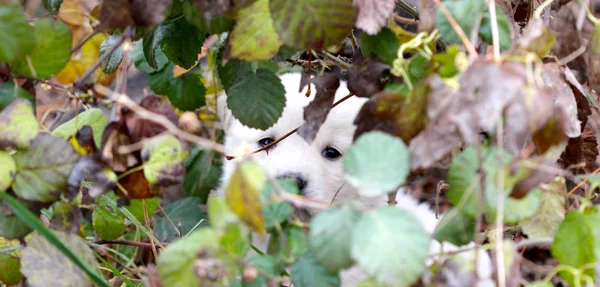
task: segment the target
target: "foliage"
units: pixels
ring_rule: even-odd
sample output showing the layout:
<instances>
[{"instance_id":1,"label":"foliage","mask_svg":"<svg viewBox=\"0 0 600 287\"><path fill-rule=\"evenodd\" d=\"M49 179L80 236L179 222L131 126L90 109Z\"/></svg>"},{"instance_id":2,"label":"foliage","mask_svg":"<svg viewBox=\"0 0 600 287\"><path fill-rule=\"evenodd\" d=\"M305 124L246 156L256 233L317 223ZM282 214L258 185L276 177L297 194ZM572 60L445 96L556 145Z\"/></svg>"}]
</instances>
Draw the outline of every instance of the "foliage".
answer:
<instances>
[{"instance_id":1,"label":"foliage","mask_svg":"<svg viewBox=\"0 0 600 287\"><path fill-rule=\"evenodd\" d=\"M359 286L472 285L478 278L458 267L473 266L473 260L453 247L466 246L505 260L492 268L497 281L513 287L535 277L529 286L551 286L563 281L571 286L598 285L597 270L600 253L598 149L596 135L600 73L600 21L583 1L501 1L459 0L424 1L417 11L410 0L241 0L237 1L171 0L98 1L96 8L81 0L46 0L36 2L0 0L0 269L0 285L107 286L123 282L128 286L271 286L290 281L296 286L349 286L347 271L360 269L364 274ZM317 91L316 99L304 109L305 124L294 131L311 144L331 110L344 102L333 102L339 86L346 84L353 96L368 98L355 120L354 142L337 164L344 171L344 182L357 190L361 200L330 204L303 193L293 180L274 178L249 157L224 158L218 96L226 92L230 114L247 127L266 131L278 121L287 105L281 73L301 70ZM386 194L414 190L424 206L383 206ZM410 210L429 207L444 215L429 227ZM220 182L224 161L235 161L230 181ZM443 243L444 257L432 250ZM224 190L223 196L209 196L215 189Z\"/></svg>"}]
</instances>

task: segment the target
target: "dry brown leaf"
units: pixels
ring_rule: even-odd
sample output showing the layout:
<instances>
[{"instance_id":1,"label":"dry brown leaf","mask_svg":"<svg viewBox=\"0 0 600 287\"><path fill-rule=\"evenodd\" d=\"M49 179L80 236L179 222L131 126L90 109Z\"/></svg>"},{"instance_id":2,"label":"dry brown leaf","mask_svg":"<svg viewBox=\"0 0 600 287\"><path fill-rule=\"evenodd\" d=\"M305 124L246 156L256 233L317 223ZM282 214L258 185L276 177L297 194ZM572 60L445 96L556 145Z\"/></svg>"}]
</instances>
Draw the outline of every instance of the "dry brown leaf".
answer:
<instances>
[{"instance_id":1,"label":"dry brown leaf","mask_svg":"<svg viewBox=\"0 0 600 287\"><path fill-rule=\"evenodd\" d=\"M321 126L325 121L334 101L335 94L340 84L338 78L332 73L326 73L316 78L312 78L312 82L316 88L316 94L314 100L309 105L304 108L304 120L307 122L301 126L298 130L299 135L303 137L309 144L314 140Z\"/></svg>"},{"instance_id":2,"label":"dry brown leaf","mask_svg":"<svg viewBox=\"0 0 600 287\"><path fill-rule=\"evenodd\" d=\"M370 35L376 35L386 24L387 20L391 15L395 6L395 0L354 0L353 4L356 9L358 9L358 13L356 23L356 27L361 29Z\"/></svg>"}]
</instances>

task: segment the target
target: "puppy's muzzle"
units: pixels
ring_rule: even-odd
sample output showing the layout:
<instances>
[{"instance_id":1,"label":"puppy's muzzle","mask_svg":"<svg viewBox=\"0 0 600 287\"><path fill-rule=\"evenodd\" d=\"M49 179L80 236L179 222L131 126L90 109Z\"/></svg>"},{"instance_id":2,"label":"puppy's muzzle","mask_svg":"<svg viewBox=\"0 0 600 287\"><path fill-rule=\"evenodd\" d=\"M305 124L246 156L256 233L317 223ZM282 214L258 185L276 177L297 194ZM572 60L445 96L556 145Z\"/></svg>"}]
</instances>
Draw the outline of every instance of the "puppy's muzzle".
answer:
<instances>
[{"instance_id":1,"label":"puppy's muzzle","mask_svg":"<svg viewBox=\"0 0 600 287\"><path fill-rule=\"evenodd\" d=\"M296 173L286 173L277 177L279 179L290 179L294 180L297 186L300 193L300 195L304 195L304 190L305 190L308 183L300 174Z\"/></svg>"}]
</instances>

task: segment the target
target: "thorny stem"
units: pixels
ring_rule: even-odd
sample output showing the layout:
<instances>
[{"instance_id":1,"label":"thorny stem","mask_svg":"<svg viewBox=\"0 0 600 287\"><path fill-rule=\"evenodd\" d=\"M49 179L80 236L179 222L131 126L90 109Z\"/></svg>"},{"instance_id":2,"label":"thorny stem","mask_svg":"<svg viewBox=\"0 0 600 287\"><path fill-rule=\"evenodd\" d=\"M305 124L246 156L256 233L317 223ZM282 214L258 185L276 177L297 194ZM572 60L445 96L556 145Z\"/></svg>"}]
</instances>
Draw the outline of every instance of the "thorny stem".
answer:
<instances>
[{"instance_id":1,"label":"thorny stem","mask_svg":"<svg viewBox=\"0 0 600 287\"><path fill-rule=\"evenodd\" d=\"M469 56L471 60L475 59L478 55L478 54L473 45L469 40L465 33L447 9L443 3L439 0L433 0L440 10L448 20L453 29L454 29L466 48L469 52Z\"/></svg>"}]
</instances>

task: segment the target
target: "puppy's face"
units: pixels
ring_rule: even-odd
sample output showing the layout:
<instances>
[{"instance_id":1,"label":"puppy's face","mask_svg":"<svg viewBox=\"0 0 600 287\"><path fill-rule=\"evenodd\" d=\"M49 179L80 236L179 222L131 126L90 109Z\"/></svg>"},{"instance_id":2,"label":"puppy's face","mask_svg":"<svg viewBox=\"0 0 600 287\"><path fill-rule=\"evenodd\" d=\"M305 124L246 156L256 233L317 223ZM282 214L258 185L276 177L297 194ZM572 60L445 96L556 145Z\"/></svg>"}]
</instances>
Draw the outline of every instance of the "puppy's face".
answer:
<instances>
[{"instance_id":1,"label":"puppy's face","mask_svg":"<svg viewBox=\"0 0 600 287\"><path fill-rule=\"evenodd\" d=\"M262 166L269 176L275 178L291 178L295 180L302 195L322 201L331 202L335 198L335 202L345 201L355 197L353 190L344 180L343 174L342 157L351 144L355 128L353 121L365 100L353 97L340 104L332 109L313 142L308 144L297 132L268 149L253 155L253 160ZM310 97L305 97L306 87L303 92L298 93L300 78L300 74L287 74L280 77L286 90L286 105L282 116L274 126L264 131L248 128L233 118L222 120L225 128L225 150L227 154L235 154L245 144L250 151L259 149L273 142L304 123L303 110L314 98L315 88L310 89L314 92ZM227 183L235 167L235 162L225 160L222 184ZM343 82L336 93L336 100L348 95L348 91ZM229 112L224 117L232 117Z\"/></svg>"}]
</instances>

